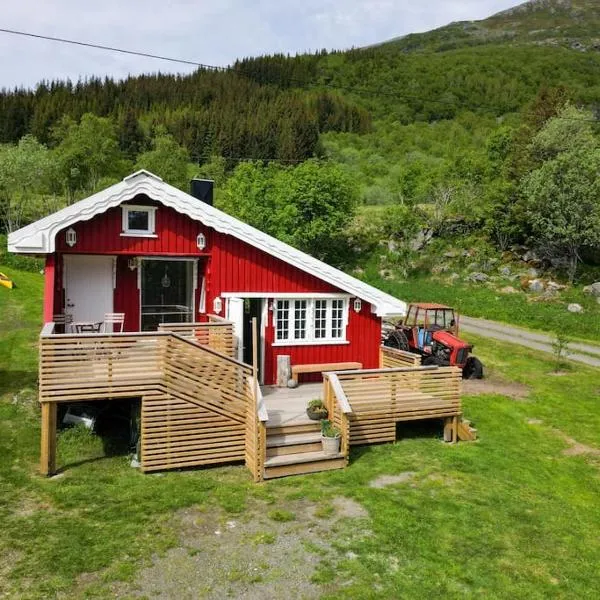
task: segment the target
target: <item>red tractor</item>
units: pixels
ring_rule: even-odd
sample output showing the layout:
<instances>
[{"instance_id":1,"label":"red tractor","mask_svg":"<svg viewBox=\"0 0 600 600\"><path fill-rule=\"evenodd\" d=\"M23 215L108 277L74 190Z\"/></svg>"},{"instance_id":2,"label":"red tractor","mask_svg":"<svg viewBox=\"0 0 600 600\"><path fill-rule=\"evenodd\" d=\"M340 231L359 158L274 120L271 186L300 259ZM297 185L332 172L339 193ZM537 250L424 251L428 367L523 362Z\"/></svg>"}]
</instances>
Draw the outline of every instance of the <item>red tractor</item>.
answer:
<instances>
[{"instance_id":1,"label":"red tractor","mask_svg":"<svg viewBox=\"0 0 600 600\"><path fill-rule=\"evenodd\" d=\"M408 312L402 323L396 325L386 336L383 343L387 346L421 355L423 365L454 366L461 368L465 379L481 379L483 375L483 366L480 360L470 354L473 346L458 338L458 316L452 308L443 305L427 303L409 304Z\"/></svg>"}]
</instances>

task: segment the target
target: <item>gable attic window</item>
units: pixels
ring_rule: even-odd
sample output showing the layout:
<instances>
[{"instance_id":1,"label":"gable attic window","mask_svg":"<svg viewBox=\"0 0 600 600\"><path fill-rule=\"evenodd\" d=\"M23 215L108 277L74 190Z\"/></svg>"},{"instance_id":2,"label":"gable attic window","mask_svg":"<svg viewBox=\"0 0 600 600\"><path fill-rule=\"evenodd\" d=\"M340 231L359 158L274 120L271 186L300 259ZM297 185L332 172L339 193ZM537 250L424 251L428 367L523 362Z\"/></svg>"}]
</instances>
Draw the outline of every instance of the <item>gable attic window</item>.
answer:
<instances>
[{"instance_id":1,"label":"gable attic window","mask_svg":"<svg viewBox=\"0 0 600 600\"><path fill-rule=\"evenodd\" d=\"M155 230L155 215L157 208L152 206L130 205L122 204L122 236L135 237L157 237Z\"/></svg>"}]
</instances>

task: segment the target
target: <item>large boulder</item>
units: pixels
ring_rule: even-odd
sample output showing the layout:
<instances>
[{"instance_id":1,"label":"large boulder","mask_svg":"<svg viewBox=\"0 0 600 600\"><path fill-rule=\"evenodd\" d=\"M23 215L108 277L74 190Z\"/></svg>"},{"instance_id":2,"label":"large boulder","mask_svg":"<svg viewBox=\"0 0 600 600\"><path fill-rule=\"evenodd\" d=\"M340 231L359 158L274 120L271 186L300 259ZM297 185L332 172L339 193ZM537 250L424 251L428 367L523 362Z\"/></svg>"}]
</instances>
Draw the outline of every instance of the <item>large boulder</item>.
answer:
<instances>
[{"instance_id":1,"label":"large boulder","mask_svg":"<svg viewBox=\"0 0 600 600\"><path fill-rule=\"evenodd\" d=\"M544 282L538 279L534 279L530 281L529 282L527 287L528 291L535 293L542 293L545 289L545 287Z\"/></svg>"},{"instance_id":2,"label":"large boulder","mask_svg":"<svg viewBox=\"0 0 600 600\"><path fill-rule=\"evenodd\" d=\"M600 297L600 282L596 282L592 284L583 288L583 292L587 294L589 294L595 297Z\"/></svg>"},{"instance_id":3,"label":"large boulder","mask_svg":"<svg viewBox=\"0 0 600 600\"><path fill-rule=\"evenodd\" d=\"M487 274L480 272L474 272L467 276L467 281L479 283L487 282L490 278Z\"/></svg>"}]
</instances>

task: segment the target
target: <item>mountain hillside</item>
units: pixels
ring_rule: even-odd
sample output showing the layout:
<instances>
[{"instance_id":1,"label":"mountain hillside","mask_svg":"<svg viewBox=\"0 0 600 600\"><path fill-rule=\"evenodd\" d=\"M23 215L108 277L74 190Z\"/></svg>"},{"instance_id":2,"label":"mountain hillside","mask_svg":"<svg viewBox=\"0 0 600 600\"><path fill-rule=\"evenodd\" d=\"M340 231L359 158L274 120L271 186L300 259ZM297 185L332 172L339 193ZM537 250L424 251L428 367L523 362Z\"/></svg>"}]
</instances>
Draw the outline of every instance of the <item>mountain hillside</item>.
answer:
<instances>
[{"instance_id":1,"label":"mountain hillside","mask_svg":"<svg viewBox=\"0 0 600 600\"><path fill-rule=\"evenodd\" d=\"M543 208L550 174L560 186L561 164L566 163L582 193L593 199L596 161L600 159L596 107L600 105L600 8L598 0L533 0L480 21L455 23L427 33L411 35L366 48L291 56L277 55L241 59L223 72L200 70L188 76L161 75L131 77L124 81L103 80L44 82L34 90L4 90L0 92L0 160L8 165L27 165L32 153L44 162L48 175L27 200L17 167L13 177L3 177L0 163L0 220L12 202L30 203L16 212L19 221L33 220L52 199L53 205L70 202L138 167L148 168L176 185L184 187L192 174L217 179L217 200L229 198L228 209L263 229L270 227L259 219L272 197L272 223L287 222L291 188L306 186L307 176L314 192L331 173L345 175L360 208L354 227L344 232L356 257L381 271L407 274L432 268L421 260L436 244L442 255L449 245L482 247L486 256L523 244L544 246L530 199ZM600 224L597 235L586 232L567 260L555 247L550 258L539 256L539 263L560 270L569 262L569 278L573 278L581 257L589 264L599 259L595 239L600 240ZM109 140L110 151L95 157L97 139ZM262 210L234 205L239 197L251 198ZM294 166L314 158L325 159L331 172L311 164ZM306 211L306 221L316 220L310 211Z\"/></svg>"},{"instance_id":2,"label":"mountain hillside","mask_svg":"<svg viewBox=\"0 0 600 600\"><path fill-rule=\"evenodd\" d=\"M559 46L584 51L600 51L600 4L595 0L529 0L529 1L480 21L466 21L456 22L427 33L409 35L387 41L378 46L409 51L433 51L438 52L461 47L488 44L498 44Z\"/></svg>"}]
</instances>

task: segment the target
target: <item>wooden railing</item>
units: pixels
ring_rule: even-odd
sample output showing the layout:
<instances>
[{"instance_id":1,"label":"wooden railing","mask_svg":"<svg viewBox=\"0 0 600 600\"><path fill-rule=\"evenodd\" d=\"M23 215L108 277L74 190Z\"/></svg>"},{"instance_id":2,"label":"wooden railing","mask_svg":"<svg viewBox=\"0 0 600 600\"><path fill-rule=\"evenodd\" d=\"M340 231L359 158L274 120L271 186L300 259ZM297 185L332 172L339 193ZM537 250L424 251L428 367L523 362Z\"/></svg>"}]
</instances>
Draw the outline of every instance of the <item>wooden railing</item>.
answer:
<instances>
[{"instance_id":1,"label":"wooden railing","mask_svg":"<svg viewBox=\"0 0 600 600\"><path fill-rule=\"evenodd\" d=\"M43 424L42 473L53 472L55 445L55 433L48 434L48 428L56 427L56 403L138 397L142 397L142 470L155 470L245 459L245 430L247 406L254 393L248 386L247 379L253 372L251 367L213 349L169 331L129 333L93 334L53 334L53 324L47 324L40 335L40 400L44 417Z\"/></svg>"},{"instance_id":2,"label":"wooden railing","mask_svg":"<svg viewBox=\"0 0 600 600\"><path fill-rule=\"evenodd\" d=\"M248 377L247 382L248 393L245 444L245 464L252 474L255 482L263 480L266 455L266 423L268 420L268 415L260 387L254 377Z\"/></svg>"},{"instance_id":3,"label":"wooden railing","mask_svg":"<svg viewBox=\"0 0 600 600\"><path fill-rule=\"evenodd\" d=\"M345 398L351 411L349 415L350 445L394 441L396 437L396 423L402 421L435 418L451 419L454 424L461 413L460 391L462 377L461 370L455 367L433 367L361 370L329 373L328 378L331 384L333 375L337 378L341 391L335 391L336 398Z\"/></svg>"},{"instance_id":4,"label":"wooden railing","mask_svg":"<svg viewBox=\"0 0 600 600\"><path fill-rule=\"evenodd\" d=\"M197 323L163 323L158 326L158 331L169 331L177 334L182 337L192 339L202 345L210 347L218 351L231 357L236 357L236 340L233 328L233 323L215 315L208 315L209 322Z\"/></svg>"},{"instance_id":5,"label":"wooden railing","mask_svg":"<svg viewBox=\"0 0 600 600\"><path fill-rule=\"evenodd\" d=\"M342 387L336 373L328 372L330 373L323 373L324 385L324 403L328 410L329 418L333 425L339 429L341 433L340 451L348 461L349 456L350 436L350 418L352 411L350 404Z\"/></svg>"},{"instance_id":6,"label":"wooden railing","mask_svg":"<svg viewBox=\"0 0 600 600\"><path fill-rule=\"evenodd\" d=\"M414 353L408 352L385 346L380 346L380 368L390 368L413 367L417 367L421 366L421 359L419 355Z\"/></svg>"}]
</instances>

